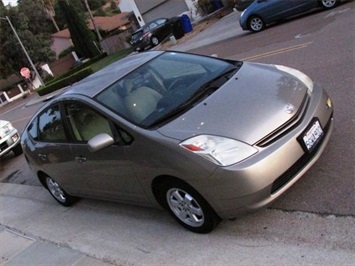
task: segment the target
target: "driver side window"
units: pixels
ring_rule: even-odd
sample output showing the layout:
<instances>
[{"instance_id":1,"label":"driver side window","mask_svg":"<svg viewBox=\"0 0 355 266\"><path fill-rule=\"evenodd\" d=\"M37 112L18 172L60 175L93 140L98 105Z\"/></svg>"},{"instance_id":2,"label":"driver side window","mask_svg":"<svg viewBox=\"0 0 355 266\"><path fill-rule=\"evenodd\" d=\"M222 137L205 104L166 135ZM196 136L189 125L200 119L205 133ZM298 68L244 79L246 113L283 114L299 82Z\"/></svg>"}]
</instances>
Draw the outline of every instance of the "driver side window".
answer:
<instances>
[{"instance_id":1,"label":"driver side window","mask_svg":"<svg viewBox=\"0 0 355 266\"><path fill-rule=\"evenodd\" d=\"M110 123L107 119L97 112L88 106L79 102L72 102L65 104L65 111L75 139L76 141L85 142L89 141L92 138L101 133L106 133L114 139L114 135L111 128Z\"/></svg>"}]
</instances>

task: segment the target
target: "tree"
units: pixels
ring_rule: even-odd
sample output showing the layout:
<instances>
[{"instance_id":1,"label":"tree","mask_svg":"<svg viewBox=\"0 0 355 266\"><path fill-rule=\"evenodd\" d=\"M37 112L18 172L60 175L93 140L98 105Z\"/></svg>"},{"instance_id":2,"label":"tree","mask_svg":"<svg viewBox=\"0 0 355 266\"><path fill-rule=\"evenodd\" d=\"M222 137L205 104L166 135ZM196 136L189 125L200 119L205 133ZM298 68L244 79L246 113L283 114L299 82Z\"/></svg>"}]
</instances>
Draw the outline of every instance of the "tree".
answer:
<instances>
[{"instance_id":1,"label":"tree","mask_svg":"<svg viewBox=\"0 0 355 266\"><path fill-rule=\"evenodd\" d=\"M75 10L72 5L68 4L66 0L58 0L58 4L67 23L68 29L70 33L72 41L76 51L80 53L80 55L88 58L93 57L99 54L99 51L95 45L94 40L95 42L95 36L87 26L84 20L79 16Z\"/></svg>"},{"instance_id":2,"label":"tree","mask_svg":"<svg viewBox=\"0 0 355 266\"><path fill-rule=\"evenodd\" d=\"M34 63L51 61L55 58L54 53L50 48L51 42L50 35L53 28L49 22L48 24L48 19L39 2L40 1L24 0L20 0L18 7L6 9L0 4L0 16L3 17L8 16L31 59ZM6 77L11 74L14 73L18 74L20 69L25 66L29 66L29 62L11 28L7 20L0 20L0 70L3 76Z\"/></svg>"}]
</instances>

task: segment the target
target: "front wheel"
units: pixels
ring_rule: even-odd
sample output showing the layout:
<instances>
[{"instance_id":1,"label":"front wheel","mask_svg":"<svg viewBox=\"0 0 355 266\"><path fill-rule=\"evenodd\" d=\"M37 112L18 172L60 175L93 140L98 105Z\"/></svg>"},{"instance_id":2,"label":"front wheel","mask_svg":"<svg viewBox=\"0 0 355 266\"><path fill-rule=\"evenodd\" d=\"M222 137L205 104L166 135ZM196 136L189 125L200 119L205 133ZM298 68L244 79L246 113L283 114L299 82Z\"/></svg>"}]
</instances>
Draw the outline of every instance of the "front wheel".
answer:
<instances>
[{"instance_id":1,"label":"front wheel","mask_svg":"<svg viewBox=\"0 0 355 266\"><path fill-rule=\"evenodd\" d=\"M158 38L156 36L152 36L151 39L151 44L154 46L156 46L160 43Z\"/></svg>"},{"instance_id":2,"label":"front wheel","mask_svg":"<svg viewBox=\"0 0 355 266\"><path fill-rule=\"evenodd\" d=\"M252 16L248 21L248 27L250 31L254 32L258 32L264 29L265 28L265 24L263 20L258 16Z\"/></svg>"},{"instance_id":3,"label":"front wheel","mask_svg":"<svg viewBox=\"0 0 355 266\"><path fill-rule=\"evenodd\" d=\"M55 180L50 177L46 177L45 182L46 180L46 185L48 190L55 200L61 204L62 205L67 207L72 205L72 204L78 199L74 197L67 194L64 190Z\"/></svg>"},{"instance_id":4,"label":"front wheel","mask_svg":"<svg viewBox=\"0 0 355 266\"><path fill-rule=\"evenodd\" d=\"M325 9L330 9L334 7L338 4L339 0L320 0L320 5Z\"/></svg>"},{"instance_id":5,"label":"front wheel","mask_svg":"<svg viewBox=\"0 0 355 266\"><path fill-rule=\"evenodd\" d=\"M164 207L168 210L179 223L190 231L198 233L209 233L219 224L220 219L210 206L198 192L188 185L182 182L176 181L169 181L163 183L160 187L160 201Z\"/></svg>"}]
</instances>

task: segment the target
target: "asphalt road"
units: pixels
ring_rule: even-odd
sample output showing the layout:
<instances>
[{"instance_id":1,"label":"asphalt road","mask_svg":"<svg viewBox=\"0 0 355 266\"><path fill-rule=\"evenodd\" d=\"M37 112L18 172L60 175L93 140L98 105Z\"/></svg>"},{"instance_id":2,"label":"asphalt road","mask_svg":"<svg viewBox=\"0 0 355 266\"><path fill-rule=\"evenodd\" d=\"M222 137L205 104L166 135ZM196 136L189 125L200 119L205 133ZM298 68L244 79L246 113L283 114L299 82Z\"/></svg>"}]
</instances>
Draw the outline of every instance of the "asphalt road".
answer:
<instances>
[{"instance_id":1,"label":"asphalt road","mask_svg":"<svg viewBox=\"0 0 355 266\"><path fill-rule=\"evenodd\" d=\"M192 52L210 55L215 54L222 57L265 63L281 64L296 68L308 74L314 81L322 84L333 98L335 109L335 128L330 142L324 154L312 169L287 193L269 208L287 211L300 211L321 214L333 214L339 216L355 216L354 155L354 132L355 116L354 101L355 97L354 74L354 34L354 2L344 4L332 11L314 11L281 24L273 26L262 32L255 34L239 31L235 37L219 42L192 50ZM1 159L0 170L0 182L33 185L40 185L33 176L25 162L24 156L15 157L10 153ZM33 113L38 109L39 105L24 107L29 98L17 102L9 106L0 108L0 118L12 121L15 127L22 131L26 123Z\"/></svg>"}]
</instances>

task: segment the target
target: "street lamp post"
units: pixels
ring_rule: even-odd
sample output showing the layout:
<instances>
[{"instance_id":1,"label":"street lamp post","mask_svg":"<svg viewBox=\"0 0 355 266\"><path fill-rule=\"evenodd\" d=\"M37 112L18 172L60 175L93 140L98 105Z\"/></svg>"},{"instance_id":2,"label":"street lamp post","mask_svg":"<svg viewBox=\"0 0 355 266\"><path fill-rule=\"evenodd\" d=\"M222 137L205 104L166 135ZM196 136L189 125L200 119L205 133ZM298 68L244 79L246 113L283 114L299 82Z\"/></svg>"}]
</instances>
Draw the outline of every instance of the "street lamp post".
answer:
<instances>
[{"instance_id":1,"label":"street lamp post","mask_svg":"<svg viewBox=\"0 0 355 266\"><path fill-rule=\"evenodd\" d=\"M23 50L31 66L39 80L42 86L44 83L36 68L33 63L31 59L24 46L19 37L8 16L4 17L6 18L0 17L0 19L2 19L7 20L18 41L20 43L21 47Z\"/></svg>"}]
</instances>

